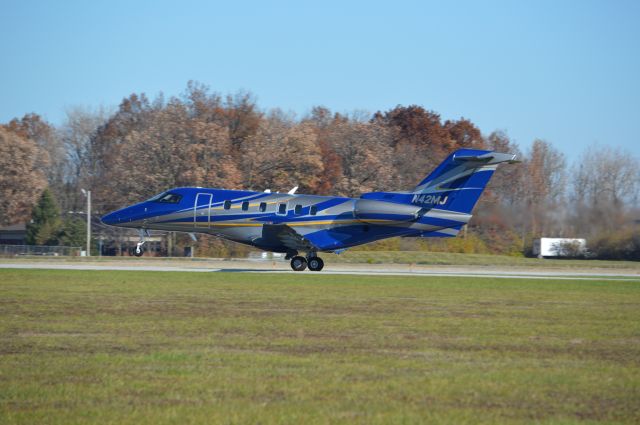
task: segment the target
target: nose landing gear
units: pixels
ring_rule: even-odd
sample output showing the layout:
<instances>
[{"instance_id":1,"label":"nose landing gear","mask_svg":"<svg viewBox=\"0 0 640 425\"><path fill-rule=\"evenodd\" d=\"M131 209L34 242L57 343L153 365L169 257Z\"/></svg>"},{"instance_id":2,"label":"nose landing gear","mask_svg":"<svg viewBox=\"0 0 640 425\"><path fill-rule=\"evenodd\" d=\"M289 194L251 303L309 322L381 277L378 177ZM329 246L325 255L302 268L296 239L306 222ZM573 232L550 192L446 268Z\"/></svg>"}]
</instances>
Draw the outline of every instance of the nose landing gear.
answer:
<instances>
[{"instance_id":1,"label":"nose landing gear","mask_svg":"<svg viewBox=\"0 0 640 425\"><path fill-rule=\"evenodd\" d=\"M136 245L136 247L133 252L136 257L140 257L143 255L144 251L143 245L145 244L146 240L145 241L145 236L150 236L149 231L146 229L138 229L140 238L140 240Z\"/></svg>"}]
</instances>

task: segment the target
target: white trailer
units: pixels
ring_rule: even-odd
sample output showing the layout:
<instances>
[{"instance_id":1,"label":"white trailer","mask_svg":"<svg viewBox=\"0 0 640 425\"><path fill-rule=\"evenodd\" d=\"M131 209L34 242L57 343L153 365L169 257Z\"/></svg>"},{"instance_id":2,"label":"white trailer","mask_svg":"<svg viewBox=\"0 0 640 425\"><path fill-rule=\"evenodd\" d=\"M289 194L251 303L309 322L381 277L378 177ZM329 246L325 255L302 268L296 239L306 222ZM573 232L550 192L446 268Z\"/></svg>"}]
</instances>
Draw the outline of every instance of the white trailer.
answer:
<instances>
[{"instance_id":1,"label":"white trailer","mask_svg":"<svg viewBox=\"0 0 640 425\"><path fill-rule=\"evenodd\" d=\"M540 238L534 240L533 247L533 254L539 258L554 257L558 258L567 257L580 257L587 254L586 239L574 238Z\"/></svg>"}]
</instances>

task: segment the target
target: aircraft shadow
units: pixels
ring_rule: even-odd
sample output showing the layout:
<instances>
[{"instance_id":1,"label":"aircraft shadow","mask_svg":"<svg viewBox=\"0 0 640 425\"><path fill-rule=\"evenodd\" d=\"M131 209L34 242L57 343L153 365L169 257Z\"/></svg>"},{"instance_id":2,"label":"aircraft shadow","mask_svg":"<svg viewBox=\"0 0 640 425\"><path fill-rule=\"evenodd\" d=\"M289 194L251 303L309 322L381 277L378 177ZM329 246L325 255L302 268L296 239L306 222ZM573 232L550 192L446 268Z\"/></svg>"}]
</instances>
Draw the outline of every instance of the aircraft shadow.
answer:
<instances>
[{"instance_id":1,"label":"aircraft shadow","mask_svg":"<svg viewBox=\"0 0 640 425\"><path fill-rule=\"evenodd\" d=\"M222 268L220 269L212 270L212 272L286 272L291 271L293 270L277 269L264 269L242 268Z\"/></svg>"}]
</instances>

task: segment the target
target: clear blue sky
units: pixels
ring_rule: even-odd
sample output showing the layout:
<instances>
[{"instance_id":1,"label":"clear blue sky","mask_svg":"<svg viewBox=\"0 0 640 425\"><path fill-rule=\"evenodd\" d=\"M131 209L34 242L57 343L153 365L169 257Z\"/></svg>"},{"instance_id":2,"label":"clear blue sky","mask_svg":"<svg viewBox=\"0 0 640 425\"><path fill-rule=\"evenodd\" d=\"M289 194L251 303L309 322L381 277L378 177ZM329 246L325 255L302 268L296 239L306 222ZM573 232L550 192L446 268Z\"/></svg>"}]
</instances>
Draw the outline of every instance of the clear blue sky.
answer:
<instances>
[{"instance_id":1,"label":"clear blue sky","mask_svg":"<svg viewBox=\"0 0 640 425\"><path fill-rule=\"evenodd\" d=\"M145 92L152 97L162 90L168 97L182 93L189 79L198 80L223 93L244 89L254 92L262 108L278 107L304 115L313 105L323 105L340 112L362 109L370 111L386 110L398 105L418 104L441 113L444 118L470 118L486 134L501 128L526 149L534 138L547 139L571 157L593 142L624 146L640 157L640 1L455 1L314 2L222 1L50 1L2 0L0 34L0 123L33 111L60 125L66 108L73 106L115 106L131 92Z\"/></svg>"}]
</instances>

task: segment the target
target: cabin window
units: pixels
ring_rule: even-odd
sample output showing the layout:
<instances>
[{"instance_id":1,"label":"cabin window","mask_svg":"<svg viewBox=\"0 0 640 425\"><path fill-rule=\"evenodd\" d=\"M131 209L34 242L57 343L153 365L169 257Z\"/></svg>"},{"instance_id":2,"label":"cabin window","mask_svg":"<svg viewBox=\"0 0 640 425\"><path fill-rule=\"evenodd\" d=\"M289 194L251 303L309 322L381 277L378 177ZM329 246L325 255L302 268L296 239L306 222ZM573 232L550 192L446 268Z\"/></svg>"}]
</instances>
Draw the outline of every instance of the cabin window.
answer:
<instances>
[{"instance_id":1,"label":"cabin window","mask_svg":"<svg viewBox=\"0 0 640 425\"><path fill-rule=\"evenodd\" d=\"M224 201L224 205L223 207L225 210L229 210L231 207L231 202L230 200L226 200Z\"/></svg>"},{"instance_id":2,"label":"cabin window","mask_svg":"<svg viewBox=\"0 0 640 425\"><path fill-rule=\"evenodd\" d=\"M286 215L287 211L287 207L286 203L280 203L278 206L278 214L282 215Z\"/></svg>"},{"instance_id":3,"label":"cabin window","mask_svg":"<svg viewBox=\"0 0 640 425\"><path fill-rule=\"evenodd\" d=\"M182 196L174 193L166 193L159 197L154 201L164 203L170 203L175 204L179 203L182 198Z\"/></svg>"},{"instance_id":4,"label":"cabin window","mask_svg":"<svg viewBox=\"0 0 640 425\"><path fill-rule=\"evenodd\" d=\"M249 203L248 201L244 201L242 204L242 209L243 211L247 211L249 207Z\"/></svg>"},{"instance_id":5,"label":"cabin window","mask_svg":"<svg viewBox=\"0 0 640 425\"><path fill-rule=\"evenodd\" d=\"M294 213L297 215L301 215L302 213L302 205L298 204L296 206L295 204Z\"/></svg>"},{"instance_id":6,"label":"cabin window","mask_svg":"<svg viewBox=\"0 0 640 425\"><path fill-rule=\"evenodd\" d=\"M265 212L267 207L267 203L265 202L261 202L259 206L259 211L261 212Z\"/></svg>"},{"instance_id":7,"label":"cabin window","mask_svg":"<svg viewBox=\"0 0 640 425\"><path fill-rule=\"evenodd\" d=\"M314 215L314 217L317 213L317 207L316 205L312 205L310 208L310 215Z\"/></svg>"}]
</instances>

